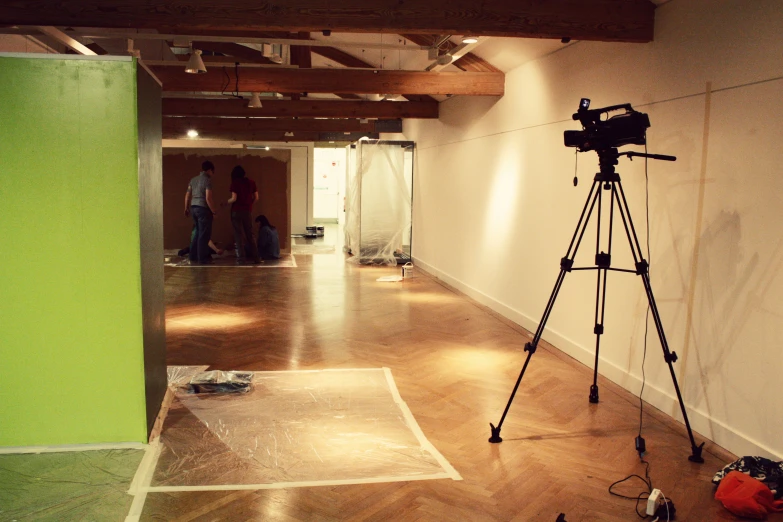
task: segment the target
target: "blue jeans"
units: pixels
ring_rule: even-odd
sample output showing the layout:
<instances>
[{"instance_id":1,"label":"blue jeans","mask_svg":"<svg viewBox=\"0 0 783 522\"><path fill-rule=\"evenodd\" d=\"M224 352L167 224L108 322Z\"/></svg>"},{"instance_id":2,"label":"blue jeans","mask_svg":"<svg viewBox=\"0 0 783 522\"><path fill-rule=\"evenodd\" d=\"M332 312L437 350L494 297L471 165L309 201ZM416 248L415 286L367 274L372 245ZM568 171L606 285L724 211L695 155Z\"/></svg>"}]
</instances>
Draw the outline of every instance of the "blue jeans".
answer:
<instances>
[{"instance_id":1,"label":"blue jeans","mask_svg":"<svg viewBox=\"0 0 783 522\"><path fill-rule=\"evenodd\" d=\"M196 230L196 234L192 238L189 255L190 260L196 262L205 263L211 259L211 252L208 245L211 237L213 218L212 212L209 208L200 206L191 206L191 213Z\"/></svg>"}]
</instances>

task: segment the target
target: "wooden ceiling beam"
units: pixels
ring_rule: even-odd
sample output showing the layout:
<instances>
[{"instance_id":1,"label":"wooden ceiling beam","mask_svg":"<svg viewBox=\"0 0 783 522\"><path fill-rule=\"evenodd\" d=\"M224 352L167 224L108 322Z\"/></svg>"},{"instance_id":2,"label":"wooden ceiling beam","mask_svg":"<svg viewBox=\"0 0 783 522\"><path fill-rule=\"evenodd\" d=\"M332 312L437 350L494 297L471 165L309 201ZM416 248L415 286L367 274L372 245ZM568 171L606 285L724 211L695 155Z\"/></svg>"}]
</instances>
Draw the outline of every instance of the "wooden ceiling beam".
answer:
<instances>
[{"instance_id":1,"label":"wooden ceiling beam","mask_svg":"<svg viewBox=\"0 0 783 522\"><path fill-rule=\"evenodd\" d=\"M454 73L445 72L435 73L414 71L338 69L280 69L242 68L237 88L241 92L296 92L361 94L386 93L402 94L503 96L504 92L504 75L500 73L480 73L476 72ZM163 84L164 92L220 92L226 82L225 71L212 68L207 73L196 75L188 74L178 67L152 66L153 70ZM235 78L229 70L229 84L234 86Z\"/></svg>"},{"instance_id":2,"label":"wooden ceiling beam","mask_svg":"<svg viewBox=\"0 0 783 522\"><path fill-rule=\"evenodd\" d=\"M314 47L310 50L314 53L346 67L357 68L363 68L374 69L375 67L371 64L346 52L334 47Z\"/></svg>"},{"instance_id":3,"label":"wooden ceiling beam","mask_svg":"<svg viewBox=\"0 0 783 522\"><path fill-rule=\"evenodd\" d=\"M376 69L373 65L348 53L334 47L314 47L310 49L314 53L324 57L346 67L357 68ZM437 100L429 96L413 95L409 95L404 97L411 101L420 101L437 103Z\"/></svg>"},{"instance_id":4,"label":"wooden ceiling beam","mask_svg":"<svg viewBox=\"0 0 783 522\"><path fill-rule=\"evenodd\" d=\"M473 72L501 72L500 70L482 58L472 53L468 53L453 61L451 64L464 71ZM435 35L403 34L401 36L418 45L425 46L432 46L440 38ZM445 51L450 51L458 46L449 40L440 46Z\"/></svg>"},{"instance_id":5,"label":"wooden ceiling beam","mask_svg":"<svg viewBox=\"0 0 783 522\"><path fill-rule=\"evenodd\" d=\"M199 41L194 41L191 46L195 49L205 50L223 54L235 58L235 61L242 61L263 64L275 64L271 60L263 56L262 52L240 44L234 43L219 42ZM206 60L210 58L206 56L202 56Z\"/></svg>"},{"instance_id":6,"label":"wooden ceiling beam","mask_svg":"<svg viewBox=\"0 0 783 522\"><path fill-rule=\"evenodd\" d=\"M655 5L648 0L558 0L534 1L485 0L481 2L455 2L451 0L429 0L425 2L404 2L384 0L365 0L361 2L325 2L321 0L271 0L263 3L253 0L225 0L221 2L200 2L178 5L162 5L159 0L74 0L64 3L60 0L30 0L0 3L0 24L159 29L167 31L198 30L223 30L319 31L327 29L337 32L436 34L475 34L489 36L544 38L636 42L652 42Z\"/></svg>"},{"instance_id":7,"label":"wooden ceiling beam","mask_svg":"<svg viewBox=\"0 0 783 522\"><path fill-rule=\"evenodd\" d=\"M215 118L163 118L162 137L166 139L185 139L189 130L197 130L199 139L242 141L324 141L335 140L355 141L364 136L377 138L379 133L375 131L375 125L362 124L358 127L346 124L340 127L335 124L336 120L322 120L331 124L330 128L323 124L322 129L331 128L335 130L321 130L314 128L287 130L283 128L275 128L281 120L266 120L267 123L259 123L266 121L255 119L235 119L236 121L225 121ZM337 129L358 129L366 130L336 130ZM301 120L311 123L315 120ZM289 120L293 122L300 120Z\"/></svg>"},{"instance_id":8,"label":"wooden ceiling beam","mask_svg":"<svg viewBox=\"0 0 783 522\"><path fill-rule=\"evenodd\" d=\"M338 141L353 142L365 136L374 139L380 138L377 133L345 133L295 132L291 135L280 131L233 131L209 130L201 134L194 140L184 135L175 133L167 133L164 129L162 139L188 139L189 141L207 140L231 141L236 142L315 142Z\"/></svg>"},{"instance_id":9,"label":"wooden ceiling beam","mask_svg":"<svg viewBox=\"0 0 783 522\"><path fill-rule=\"evenodd\" d=\"M311 48L308 46L292 45L290 48L290 61L291 65L296 65L300 68L312 68L312 63ZM303 40L309 40L309 32L302 32L298 33L297 37Z\"/></svg>"},{"instance_id":10,"label":"wooden ceiling beam","mask_svg":"<svg viewBox=\"0 0 783 522\"><path fill-rule=\"evenodd\" d=\"M201 135L218 131L227 133L234 132L240 133L249 132L356 132L372 133L376 132L377 121L373 120L366 123L354 118L346 119L305 119L283 118L225 118L203 117L164 117L162 125L165 134L173 134L186 135L188 130L195 129Z\"/></svg>"},{"instance_id":11,"label":"wooden ceiling beam","mask_svg":"<svg viewBox=\"0 0 783 522\"><path fill-rule=\"evenodd\" d=\"M262 107L257 109L248 108L245 100L217 100L164 98L162 106L163 116L218 117L222 116L247 117L354 118L398 119L409 118L438 118L438 110L439 106L437 102L346 101L334 100L262 100Z\"/></svg>"}]
</instances>

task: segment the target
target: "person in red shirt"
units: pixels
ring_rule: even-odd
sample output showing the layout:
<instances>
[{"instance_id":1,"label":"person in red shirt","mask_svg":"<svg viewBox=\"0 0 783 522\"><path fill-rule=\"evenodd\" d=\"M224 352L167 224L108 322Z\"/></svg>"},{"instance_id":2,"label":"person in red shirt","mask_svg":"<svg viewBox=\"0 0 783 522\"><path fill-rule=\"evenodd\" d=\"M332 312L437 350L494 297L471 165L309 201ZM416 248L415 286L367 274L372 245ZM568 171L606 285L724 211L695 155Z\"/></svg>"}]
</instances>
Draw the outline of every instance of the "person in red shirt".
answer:
<instances>
[{"instance_id":1,"label":"person in red shirt","mask_svg":"<svg viewBox=\"0 0 783 522\"><path fill-rule=\"evenodd\" d=\"M234 234L237 262L241 264L245 255L249 262L256 264L261 262L257 248L252 235L252 206L258 199L258 190L255 182L247 177L244 169L238 165L232 170L231 175L232 180L230 188L231 196L227 203L232 205L231 210L231 220Z\"/></svg>"}]
</instances>

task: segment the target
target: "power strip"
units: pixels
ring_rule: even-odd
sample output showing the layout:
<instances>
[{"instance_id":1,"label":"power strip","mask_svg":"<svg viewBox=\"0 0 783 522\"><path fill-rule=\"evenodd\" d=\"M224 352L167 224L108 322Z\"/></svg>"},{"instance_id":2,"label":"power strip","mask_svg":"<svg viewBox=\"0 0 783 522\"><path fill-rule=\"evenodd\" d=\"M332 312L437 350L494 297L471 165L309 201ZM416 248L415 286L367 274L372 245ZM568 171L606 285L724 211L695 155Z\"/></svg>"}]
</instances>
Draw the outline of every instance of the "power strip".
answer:
<instances>
[{"instance_id":1,"label":"power strip","mask_svg":"<svg viewBox=\"0 0 783 522\"><path fill-rule=\"evenodd\" d=\"M659 489L653 489L653 490L647 500L646 515L654 515L659 505L663 505L662 494Z\"/></svg>"}]
</instances>

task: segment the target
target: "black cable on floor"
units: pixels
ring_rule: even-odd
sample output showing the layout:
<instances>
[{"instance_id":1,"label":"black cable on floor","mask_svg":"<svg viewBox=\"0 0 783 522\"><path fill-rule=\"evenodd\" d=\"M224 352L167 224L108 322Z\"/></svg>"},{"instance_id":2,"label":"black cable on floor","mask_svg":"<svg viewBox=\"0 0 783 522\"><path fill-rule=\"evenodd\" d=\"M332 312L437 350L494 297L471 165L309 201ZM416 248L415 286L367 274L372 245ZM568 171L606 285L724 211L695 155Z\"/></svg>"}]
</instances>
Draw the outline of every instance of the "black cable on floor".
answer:
<instances>
[{"instance_id":1,"label":"black cable on floor","mask_svg":"<svg viewBox=\"0 0 783 522\"><path fill-rule=\"evenodd\" d=\"M611 495L630 500L635 500L636 504L635 509L637 516L643 519L647 517L647 515L638 511L639 502L648 498L653 489L652 483L649 474L649 470L650 464L642 458L641 462L645 465L645 478L637 474L632 474L625 478L615 482L609 486L608 490ZM646 484L647 490L634 497L629 496L614 492L612 488L633 478L637 478Z\"/></svg>"}]
</instances>

